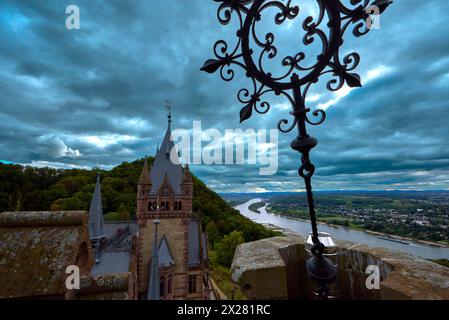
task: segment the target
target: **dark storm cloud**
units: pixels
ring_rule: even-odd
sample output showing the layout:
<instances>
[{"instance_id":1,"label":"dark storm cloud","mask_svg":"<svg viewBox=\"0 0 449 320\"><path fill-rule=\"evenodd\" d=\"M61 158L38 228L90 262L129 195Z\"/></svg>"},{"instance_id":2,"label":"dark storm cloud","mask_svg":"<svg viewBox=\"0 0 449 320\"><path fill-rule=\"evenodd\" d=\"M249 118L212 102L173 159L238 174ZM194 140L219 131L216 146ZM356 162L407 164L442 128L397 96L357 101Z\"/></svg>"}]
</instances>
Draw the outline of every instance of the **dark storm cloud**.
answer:
<instances>
[{"instance_id":1,"label":"dark storm cloud","mask_svg":"<svg viewBox=\"0 0 449 320\"><path fill-rule=\"evenodd\" d=\"M0 160L40 165L92 167L99 162L106 167L154 153L166 127L164 100L170 97L174 102L174 126L191 129L193 120L201 120L203 129L213 128L274 128L279 119L288 117L288 110L280 97L270 97L272 108L266 116L257 115L242 125L238 125L238 111L240 106L235 97L237 90L249 84L242 73L236 73L236 79L231 83L222 82L218 76L200 73L198 69L206 58L211 58L213 41L233 35L232 26L221 27L216 20L216 2L196 0L146 1L142 0L88 1L7 1L0 4L0 124ZM311 155L317 167L316 189L401 189L414 188L447 189L449 185L449 105L449 40L443 35L448 33L449 3L445 1L397 0L382 17L380 30L374 30L362 39L347 38L342 51L347 54L355 49L363 56L358 71L366 81L363 88L340 94L325 92L322 82L312 88L310 107L327 106L328 121L311 131L321 142ZM193 166L193 171L218 191L255 190L299 190L303 187L296 174L299 157L290 150L289 143L293 135L279 134L279 170L275 176L259 176L259 166ZM65 30L65 7L71 4L79 5L81 13L81 30ZM280 48L288 53L294 48L297 28L284 28L278 37Z\"/></svg>"}]
</instances>

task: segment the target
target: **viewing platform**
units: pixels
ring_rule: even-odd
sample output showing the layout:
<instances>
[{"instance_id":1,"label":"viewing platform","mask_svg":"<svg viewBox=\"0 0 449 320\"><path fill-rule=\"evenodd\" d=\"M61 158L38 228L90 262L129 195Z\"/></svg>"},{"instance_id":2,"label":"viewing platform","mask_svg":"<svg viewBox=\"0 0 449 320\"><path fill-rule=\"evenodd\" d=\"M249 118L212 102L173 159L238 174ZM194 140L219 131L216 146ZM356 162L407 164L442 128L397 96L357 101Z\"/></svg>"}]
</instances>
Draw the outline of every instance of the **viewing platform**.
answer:
<instances>
[{"instance_id":1,"label":"viewing platform","mask_svg":"<svg viewBox=\"0 0 449 320\"><path fill-rule=\"evenodd\" d=\"M337 259L338 263L338 273L335 286L338 292L338 299L355 300L449 300L449 268L418 257L400 252L379 248L371 248L365 245L344 241L337 241L338 251ZM312 291L308 285L308 281L305 265L308 257L305 247L305 240L299 236L290 235L275 237L239 245L236 250L231 269L232 279L242 287L242 291L251 299L313 299ZM366 285L367 277L371 275L366 272L369 265L378 267L380 278L380 289L368 289Z\"/></svg>"}]
</instances>

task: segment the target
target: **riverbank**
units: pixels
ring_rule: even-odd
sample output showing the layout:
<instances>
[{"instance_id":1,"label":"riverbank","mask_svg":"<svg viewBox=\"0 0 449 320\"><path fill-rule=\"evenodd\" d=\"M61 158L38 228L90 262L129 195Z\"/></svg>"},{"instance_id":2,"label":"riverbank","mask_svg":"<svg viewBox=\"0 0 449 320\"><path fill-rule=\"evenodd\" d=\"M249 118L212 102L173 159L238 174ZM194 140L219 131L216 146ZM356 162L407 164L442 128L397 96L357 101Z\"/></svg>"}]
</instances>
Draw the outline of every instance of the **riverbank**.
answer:
<instances>
[{"instance_id":1,"label":"riverbank","mask_svg":"<svg viewBox=\"0 0 449 320\"><path fill-rule=\"evenodd\" d=\"M324 225L333 227L358 231L362 231L377 237L381 237L388 241L390 237L393 240L401 241L406 243L411 242L418 243L429 246L440 248L449 248L449 244L442 243L425 240L411 238L397 235L389 234L353 226L343 226L329 223L321 221L316 221L320 225ZM310 220L291 216L287 214L279 213L281 212L268 210L267 209L269 206L268 202L263 208L270 214L279 215L289 219L300 221L310 222Z\"/></svg>"},{"instance_id":2,"label":"riverbank","mask_svg":"<svg viewBox=\"0 0 449 320\"><path fill-rule=\"evenodd\" d=\"M449 244L440 243L429 241L417 239L406 237L395 235L388 234L380 232L368 230L369 229L362 229L363 231L373 235L392 239L407 242L414 242L419 243L430 246L442 248L449 248Z\"/></svg>"}]
</instances>

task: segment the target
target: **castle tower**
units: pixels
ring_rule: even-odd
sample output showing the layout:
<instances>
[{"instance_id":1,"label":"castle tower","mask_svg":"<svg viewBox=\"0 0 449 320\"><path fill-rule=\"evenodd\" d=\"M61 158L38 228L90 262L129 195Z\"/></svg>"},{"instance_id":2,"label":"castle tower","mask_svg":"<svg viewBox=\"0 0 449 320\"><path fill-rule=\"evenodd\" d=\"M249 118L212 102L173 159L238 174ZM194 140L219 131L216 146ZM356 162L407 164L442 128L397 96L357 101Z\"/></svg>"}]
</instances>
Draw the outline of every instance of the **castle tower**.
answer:
<instances>
[{"instance_id":1,"label":"castle tower","mask_svg":"<svg viewBox=\"0 0 449 320\"><path fill-rule=\"evenodd\" d=\"M193 180L188 165L183 168L180 163L171 135L171 111L168 116L168 126L162 142L155 157L150 171L146 159L139 180L137 195L137 217L139 224L140 241L139 246L139 290L141 298L155 297L154 293L147 292L155 289L155 277L159 277L160 299L204 299L208 290L208 281L205 282L207 263L207 250L205 234L202 233L200 223L192 217ZM153 223L154 219L160 221L156 238ZM157 276L155 273L155 257L160 257L157 263L159 267ZM158 250L158 254L154 254L153 250Z\"/></svg>"},{"instance_id":2,"label":"castle tower","mask_svg":"<svg viewBox=\"0 0 449 320\"><path fill-rule=\"evenodd\" d=\"M88 224L89 230L89 234L93 249L95 259L95 263L99 263L101 255L101 243L104 237L104 222L102 205L101 186L100 179L100 175L101 174L97 173L96 180L96 184L89 210Z\"/></svg>"}]
</instances>

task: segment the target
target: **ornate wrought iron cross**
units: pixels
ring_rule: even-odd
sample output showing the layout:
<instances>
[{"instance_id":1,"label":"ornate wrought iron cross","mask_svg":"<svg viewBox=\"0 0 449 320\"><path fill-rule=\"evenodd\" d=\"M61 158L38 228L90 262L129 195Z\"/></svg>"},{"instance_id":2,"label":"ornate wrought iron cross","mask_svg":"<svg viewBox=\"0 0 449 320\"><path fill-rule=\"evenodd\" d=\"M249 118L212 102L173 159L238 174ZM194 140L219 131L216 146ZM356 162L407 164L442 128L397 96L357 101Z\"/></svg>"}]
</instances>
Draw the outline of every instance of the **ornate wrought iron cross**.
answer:
<instances>
[{"instance_id":1,"label":"ornate wrought iron cross","mask_svg":"<svg viewBox=\"0 0 449 320\"><path fill-rule=\"evenodd\" d=\"M280 67L284 71L278 76L266 70L266 61L273 61L278 55L278 49L275 45L275 35L271 32L265 33L264 38L259 37L255 27L261 22L264 11L270 8L277 10L273 20L278 26L289 20L293 20L300 15L300 7L292 4L292 0L213 0L220 3L217 13L217 18L222 25L228 25L234 17L239 25L236 35L238 41L232 51L225 40L218 40L214 46L214 58L206 61L201 70L212 74L219 70L221 78L226 81L231 81L234 77L233 65L241 67L252 82L252 93L246 87L238 91L237 98L244 106L240 111L240 122L249 119L254 111L261 114L268 113L271 104L261 98L268 93L285 97L291 105L293 119L290 124L286 118L278 121L278 129L285 134L297 127L299 135L291 142L291 147L301 154L301 165L298 172L305 182L314 246L312 250L314 257L307 262L308 275L318 283L318 293L323 299L328 296L328 285L334 281L336 276L336 269L332 262L323 256L325 247L319 240L311 181L315 168L310 158L310 152L319 142L307 133L307 125L318 125L324 122L326 115L324 110L317 109L312 112L306 105L306 96L311 86L319 81L323 75L332 76L326 86L329 91L338 91L346 83L350 88L362 86L360 76L353 72L360 62L360 55L355 52L349 53L341 59L340 52L345 32L351 28L354 36L359 37L368 33L373 26L374 16L382 13L393 2L389 0L315 0L320 11L316 17L308 16L303 20L302 27L305 32L302 43L306 47L312 44L318 38L321 42L321 50L316 57L316 61L310 66L305 65L307 55L301 48L293 54L281 58Z\"/></svg>"}]
</instances>

